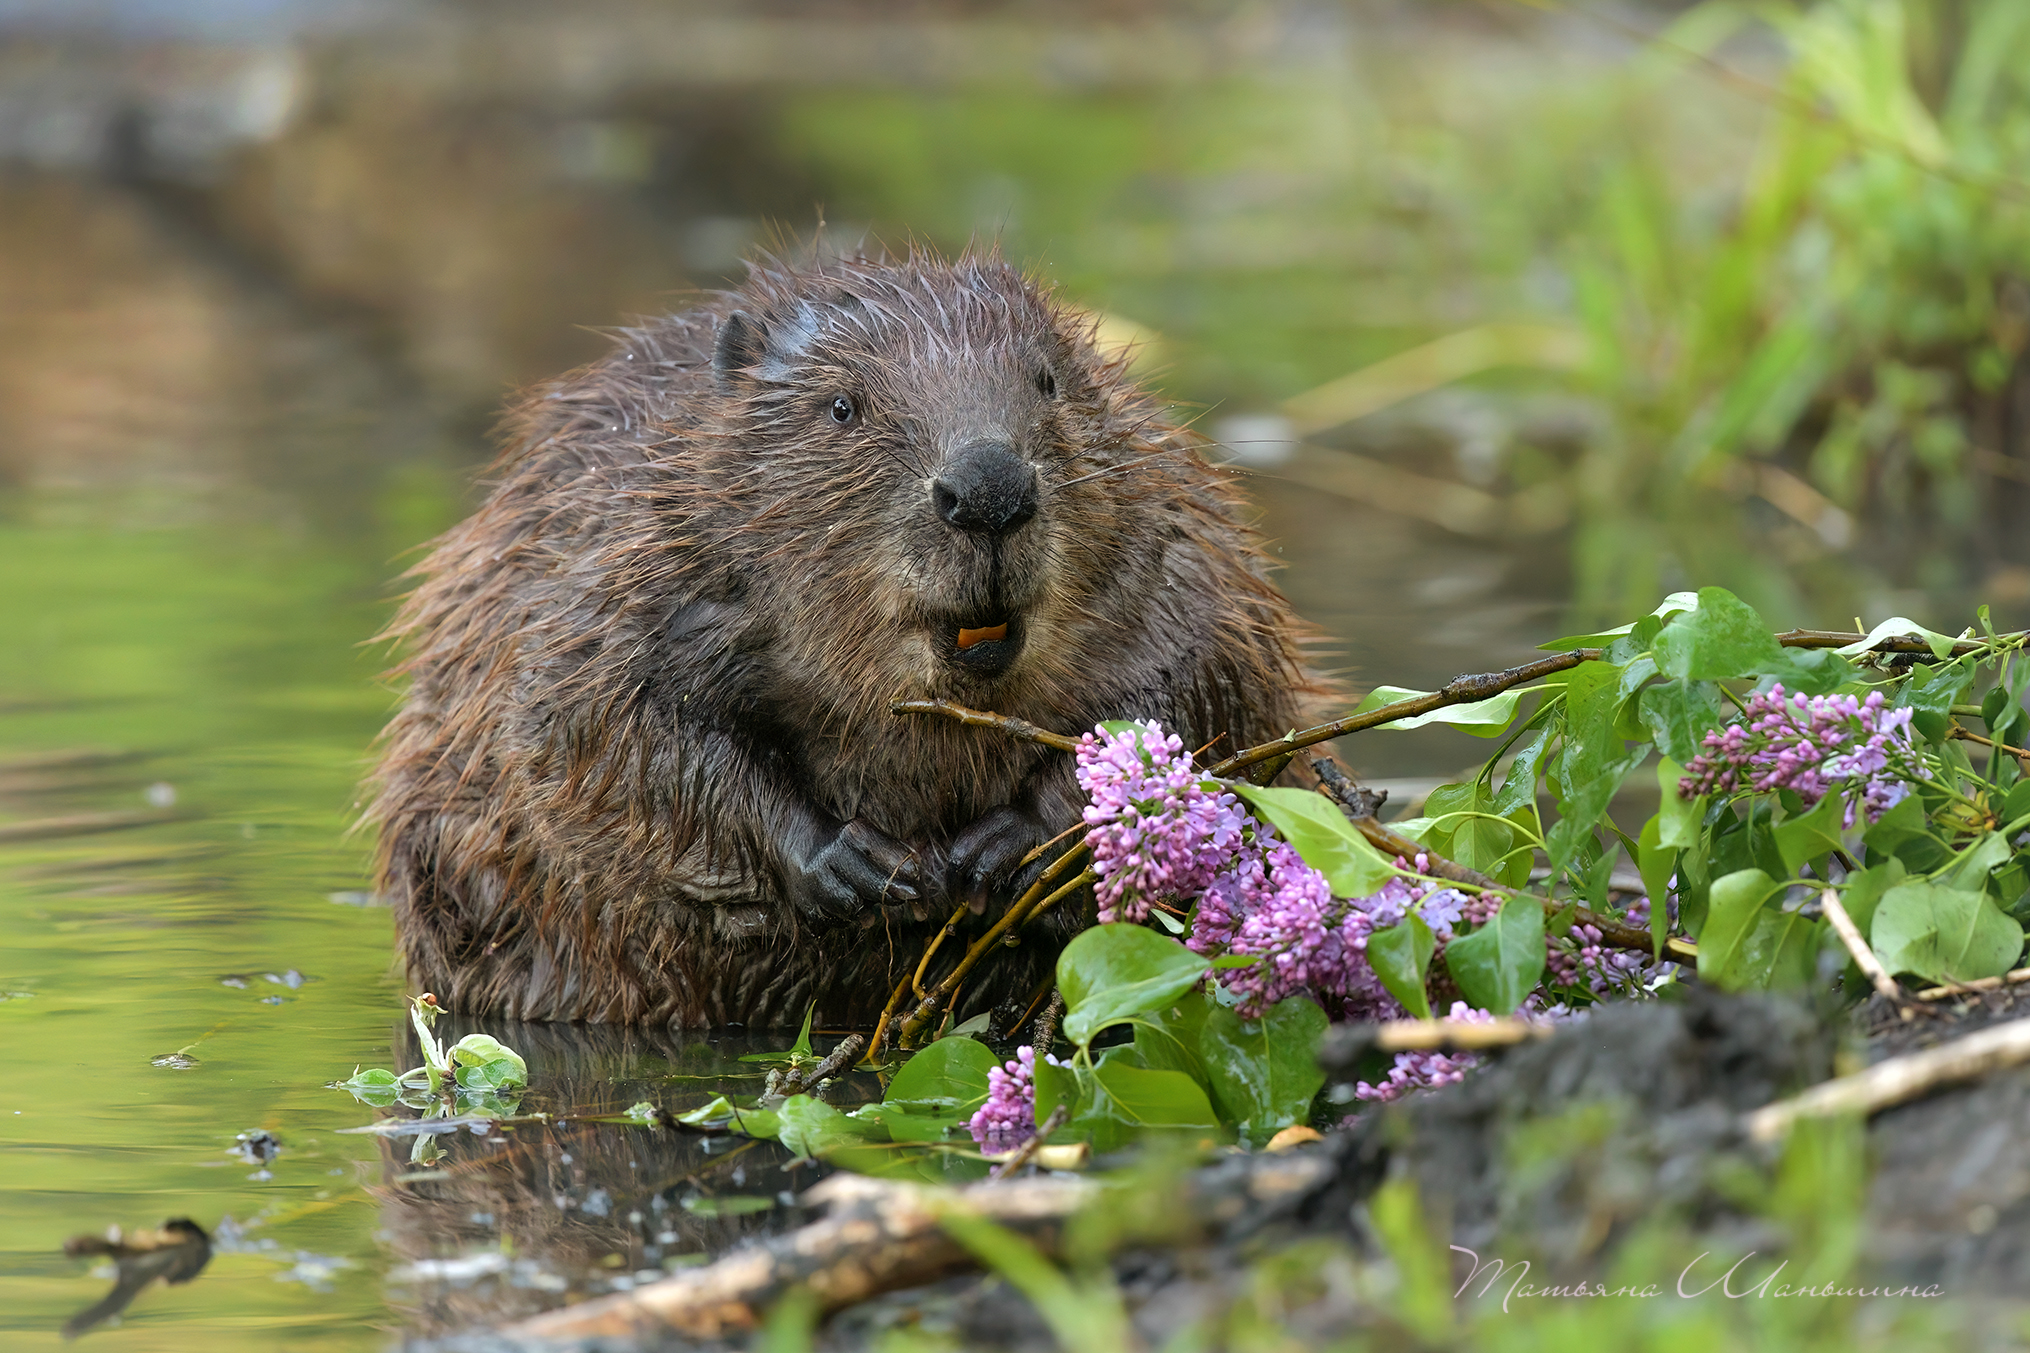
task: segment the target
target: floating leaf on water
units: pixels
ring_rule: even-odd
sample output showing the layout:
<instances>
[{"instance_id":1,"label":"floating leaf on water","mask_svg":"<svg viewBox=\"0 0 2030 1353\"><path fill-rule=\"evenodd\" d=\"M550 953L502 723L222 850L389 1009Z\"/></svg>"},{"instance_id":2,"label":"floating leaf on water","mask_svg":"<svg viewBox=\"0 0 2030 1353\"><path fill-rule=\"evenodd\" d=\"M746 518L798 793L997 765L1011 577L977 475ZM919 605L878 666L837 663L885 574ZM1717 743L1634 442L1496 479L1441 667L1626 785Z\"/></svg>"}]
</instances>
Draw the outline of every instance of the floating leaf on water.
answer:
<instances>
[{"instance_id":1,"label":"floating leaf on water","mask_svg":"<svg viewBox=\"0 0 2030 1353\"><path fill-rule=\"evenodd\" d=\"M775 1198L751 1195L728 1195L715 1197L699 1196L682 1198L680 1205L685 1211L700 1217L714 1217L748 1215L772 1210L779 1205Z\"/></svg>"}]
</instances>

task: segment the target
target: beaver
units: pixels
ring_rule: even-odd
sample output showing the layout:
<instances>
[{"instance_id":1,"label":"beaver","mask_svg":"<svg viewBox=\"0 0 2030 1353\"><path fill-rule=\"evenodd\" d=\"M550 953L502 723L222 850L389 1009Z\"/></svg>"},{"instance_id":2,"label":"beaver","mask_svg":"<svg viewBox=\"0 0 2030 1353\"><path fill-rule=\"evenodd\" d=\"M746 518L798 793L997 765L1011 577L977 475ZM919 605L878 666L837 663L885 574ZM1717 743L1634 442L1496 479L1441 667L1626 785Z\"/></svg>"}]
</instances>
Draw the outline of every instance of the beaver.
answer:
<instances>
[{"instance_id":1,"label":"beaver","mask_svg":"<svg viewBox=\"0 0 2030 1353\"><path fill-rule=\"evenodd\" d=\"M1290 729L1313 682L1302 661L1303 634L1229 483L1094 339L1092 322L994 252L941 258L915 250L905 257L761 257L744 284L689 311L620 330L610 356L530 393L511 412L491 494L471 517L434 542L390 630L407 694L383 737L368 820L378 826L377 886L391 901L408 975L450 1009L531 1019L756 1027L816 1017L822 1026L866 1026L958 903L1007 902L1031 852L1080 819L1073 757L947 720L891 714L894 699L945 699L1071 733L1114 718L1155 718L1196 745L1261 741ZM963 1004L977 1010L1035 984L1048 943L980 965Z\"/></svg>"}]
</instances>

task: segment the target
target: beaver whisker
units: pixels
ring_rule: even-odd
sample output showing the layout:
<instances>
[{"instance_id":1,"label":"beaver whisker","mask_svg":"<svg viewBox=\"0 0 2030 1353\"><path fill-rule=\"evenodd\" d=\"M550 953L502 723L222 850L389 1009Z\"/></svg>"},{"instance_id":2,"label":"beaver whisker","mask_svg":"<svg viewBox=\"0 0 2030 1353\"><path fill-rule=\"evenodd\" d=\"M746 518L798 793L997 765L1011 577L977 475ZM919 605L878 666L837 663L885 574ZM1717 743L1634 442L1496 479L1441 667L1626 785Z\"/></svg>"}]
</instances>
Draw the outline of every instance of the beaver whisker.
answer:
<instances>
[{"instance_id":1,"label":"beaver whisker","mask_svg":"<svg viewBox=\"0 0 2030 1353\"><path fill-rule=\"evenodd\" d=\"M1161 450L1147 455L1106 467L1088 474L1060 482L1053 487L1062 489L1137 467L1148 462L1169 456L1174 453L1167 450Z\"/></svg>"}]
</instances>

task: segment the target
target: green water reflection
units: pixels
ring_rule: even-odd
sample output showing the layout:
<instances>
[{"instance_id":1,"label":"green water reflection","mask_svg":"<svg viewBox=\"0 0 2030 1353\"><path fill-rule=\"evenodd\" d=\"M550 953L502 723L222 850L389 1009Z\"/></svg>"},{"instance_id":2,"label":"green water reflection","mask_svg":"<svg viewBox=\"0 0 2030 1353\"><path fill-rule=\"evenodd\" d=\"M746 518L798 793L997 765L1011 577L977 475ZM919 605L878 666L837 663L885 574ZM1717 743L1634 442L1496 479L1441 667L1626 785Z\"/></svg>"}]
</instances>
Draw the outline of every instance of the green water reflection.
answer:
<instances>
[{"instance_id":1,"label":"green water reflection","mask_svg":"<svg viewBox=\"0 0 2030 1353\"><path fill-rule=\"evenodd\" d=\"M0 1089L0 1190L6 1199L0 1314L9 1347L55 1346L57 1326L107 1286L60 1253L67 1235L188 1215L210 1229L229 1216L248 1229L242 1249L224 1246L195 1284L143 1293L125 1318L129 1348L356 1348L384 1343L375 1207L364 1186L379 1168L370 1143L332 1133L363 1118L322 1084L361 1062L386 1061L393 999L386 911L330 900L365 890L365 843L344 834L362 753L388 703L356 643L375 625L379 571L283 536L197 523L113 530L99 503L40 502L1 526L0 760L0 806L9 824L166 810L162 823L13 843L0 852L0 988L0 1045L13 1050ZM239 1131L272 1130L285 1144L268 1180L228 1153ZM150 1064L182 1048L197 1062L185 1071ZM50 753L112 753L102 765Z\"/></svg>"}]
</instances>

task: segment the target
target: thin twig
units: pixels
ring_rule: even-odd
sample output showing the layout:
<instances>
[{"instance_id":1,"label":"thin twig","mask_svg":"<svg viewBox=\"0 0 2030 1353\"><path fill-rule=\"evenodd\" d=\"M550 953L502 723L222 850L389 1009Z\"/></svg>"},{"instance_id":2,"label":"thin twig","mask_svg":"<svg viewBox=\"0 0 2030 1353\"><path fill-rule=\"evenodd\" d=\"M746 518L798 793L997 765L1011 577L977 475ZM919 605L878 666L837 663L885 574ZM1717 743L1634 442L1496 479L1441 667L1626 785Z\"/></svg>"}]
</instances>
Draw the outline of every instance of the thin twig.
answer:
<instances>
[{"instance_id":1,"label":"thin twig","mask_svg":"<svg viewBox=\"0 0 2030 1353\"><path fill-rule=\"evenodd\" d=\"M993 1169L988 1176L989 1184L1005 1180L1027 1166L1050 1136L1065 1125L1069 1117L1069 1106L1061 1101L1052 1110L1036 1133Z\"/></svg>"},{"instance_id":2,"label":"thin twig","mask_svg":"<svg viewBox=\"0 0 2030 1353\"><path fill-rule=\"evenodd\" d=\"M946 938L956 933L956 927L969 908L969 903L961 903L948 920L927 945L911 980L911 988L920 999L924 994L922 982L924 974L936 952Z\"/></svg>"},{"instance_id":3,"label":"thin twig","mask_svg":"<svg viewBox=\"0 0 2030 1353\"><path fill-rule=\"evenodd\" d=\"M1074 823L1053 837L1030 850L1017 864L1017 870L1025 867L1040 857L1051 848L1074 834L1086 829L1086 824L1082 821Z\"/></svg>"},{"instance_id":4,"label":"thin twig","mask_svg":"<svg viewBox=\"0 0 2030 1353\"><path fill-rule=\"evenodd\" d=\"M902 1024L899 1037L906 1046L913 1041L939 1008L986 953L1007 934L1026 919L1039 902L1055 899L1058 894L1047 894L1046 889L1070 867L1089 853L1081 846L1065 853L1044 870L1023 896L1004 913L1001 918L970 946L956 968L923 998Z\"/></svg>"},{"instance_id":5,"label":"thin twig","mask_svg":"<svg viewBox=\"0 0 2030 1353\"><path fill-rule=\"evenodd\" d=\"M1349 817L1349 821L1382 853L1411 860L1424 856L1423 873L1510 896L1532 897L1550 907L1556 905L1534 894L1504 885L1489 876L1432 853L1428 848L1371 818ZM1579 906L1573 906L1573 924L1591 926L1600 932L1601 942L1612 947L1653 954L1656 948L1651 934ZM1695 944L1675 937L1665 938L1664 955L1678 962L1696 965L1698 953Z\"/></svg>"},{"instance_id":6,"label":"thin twig","mask_svg":"<svg viewBox=\"0 0 2030 1353\"><path fill-rule=\"evenodd\" d=\"M1915 993L1915 1000L1933 1003L1959 995L1978 993L2030 981L2030 966L2013 970L2003 975L1936 987Z\"/></svg>"},{"instance_id":7,"label":"thin twig","mask_svg":"<svg viewBox=\"0 0 2030 1353\"><path fill-rule=\"evenodd\" d=\"M1552 655L1505 671L1457 677L1436 692L1399 701L1245 749L1209 767L1207 774L1224 778L1254 765L1350 733L1424 714L1444 707L1488 699L1512 688L1602 657L1604 648L1582 648Z\"/></svg>"},{"instance_id":8,"label":"thin twig","mask_svg":"<svg viewBox=\"0 0 2030 1353\"><path fill-rule=\"evenodd\" d=\"M1892 1058L1858 1073L1824 1082L1801 1094L1763 1107L1746 1116L1745 1129L1752 1139L1766 1142L1780 1139L1798 1119L1854 1113L1865 1115L1917 1098L1943 1085L1977 1078L2030 1060L2030 1019L2019 1019L1916 1053Z\"/></svg>"},{"instance_id":9,"label":"thin twig","mask_svg":"<svg viewBox=\"0 0 2030 1353\"><path fill-rule=\"evenodd\" d=\"M1883 967L1845 909L1835 891L1828 889L1821 893L1820 898L1824 913L1860 970L1867 976L1879 994L1900 1007L1904 1006L1906 999L1900 987Z\"/></svg>"},{"instance_id":10,"label":"thin twig","mask_svg":"<svg viewBox=\"0 0 2030 1353\"><path fill-rule=\"evenodd\" d=\"M930 714L950 718L969 726L994 728L1020 740L1037 743L1067 752L1077 751L1078 739L1047 730L1021 719L973 709L945 700L898 700L891 703L891 712L897 714Z\"/></svg>"},{"instance_id":11,"label":"thin twig","mask_svg":"<svg viewBox=\"0 0 2030 1353\"><path fill-rule=\"evenodd\" d=\"M1955 722L1949 729L1947 735L1950 740L1963 740L1970 741L1996 749L2004 753L2019 758L2030 768L2030 749L2012 746L1972 732Z\"/></svg>"},{"instance_id":12,"label":"thin twig","mask_svg":"<svg viewBox=\"0 0 2030 1353\"><path fill-rule=\"evenodd\" d=\"M885 1045L884 1040L892 1020L899 1009L905 995L911 988L911 978L906 975L896 986L882 1012L869 1042L865 1061L871 1063L880 1055Z\"/></svg>"}]
</instances>

